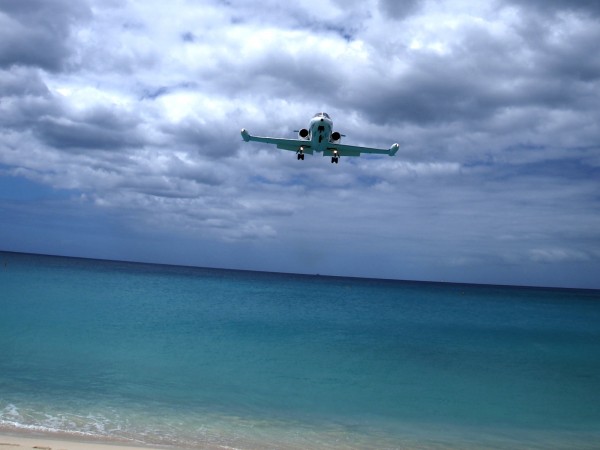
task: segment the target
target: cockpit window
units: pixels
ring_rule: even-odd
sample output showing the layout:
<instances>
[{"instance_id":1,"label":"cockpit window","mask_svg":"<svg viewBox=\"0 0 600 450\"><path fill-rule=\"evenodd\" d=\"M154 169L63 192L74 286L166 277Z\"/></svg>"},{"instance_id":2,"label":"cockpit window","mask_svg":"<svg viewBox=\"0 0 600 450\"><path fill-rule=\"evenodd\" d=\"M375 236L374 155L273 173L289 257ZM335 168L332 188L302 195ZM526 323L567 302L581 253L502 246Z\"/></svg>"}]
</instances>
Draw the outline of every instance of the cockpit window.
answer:
<instances>
[{"instance_id":1,"label":"cockpit window","mask_svg":"<svg viewBox=\"0 0 600 450\"><path fill-rule=\"evenodd\" d=\"M320 117L322 116L327 118L330 119L329 115L327 113L323 112L316 113L314 117Z\"/></svg>"}]
</instances>

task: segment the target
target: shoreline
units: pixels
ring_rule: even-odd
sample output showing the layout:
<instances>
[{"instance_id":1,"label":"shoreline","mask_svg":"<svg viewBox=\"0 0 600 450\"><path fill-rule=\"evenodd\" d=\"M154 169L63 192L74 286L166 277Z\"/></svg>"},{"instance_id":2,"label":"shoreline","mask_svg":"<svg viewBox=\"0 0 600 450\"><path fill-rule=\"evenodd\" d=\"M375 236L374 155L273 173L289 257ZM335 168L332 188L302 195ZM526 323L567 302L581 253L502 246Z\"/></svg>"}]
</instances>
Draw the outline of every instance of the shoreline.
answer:
<instances>
[{"instance_id":1,"label":"shoreline","mask_svg":"<svg viewBox=\"0 0 600 450\"><path fill-rule=\"evenodd\" d=\"M172 447L151 446L140 444L126 443L122 442L105 440L99 438L95 439L91 437L88 439L83 438L48 435L40 433L21 433L17 432L11 433L4 431L0 431L0 450L18 450L25 449L48 450L141 450L145 449L164 450L180 450Z\"/></svg>"},{"instance_id":2,"label":"shoreline","mask_svg":"<svg viewBox=\"0 0 600 450\"><path fill-rule=\"evenodd\" d=\"M157 450L166 450L166 448L156 447L151 447L118 443L89 441L77 439L69 439L50 436L25 435L7 434L3 432L0 435L0 450L21 449L54 450L136 450L153 448Z\"/></svg>"},{"instance_id":3,"label":"shoreline","mask_svg":"<svg viewBox=\"0 0 600 450\"><path fill-rule=\"evenodd\" d=\"M361 441L332 442L320 441L312 442L308 441L286 442L276 438L272 440L258 440L252 439L244 441L219 443L208 441L196 442L187 446L158 444L130 441L124 439L96 436L75 436L68 433L50 433L10 431L3 429L0 433L0 450L220 450L241 450L254 449L277 450L303 450L309 448L322 448L342 450L352 450L366 448L394 448L410 450L500 450L526 447L532 449L556 450L577 449L592 449L599 436L595 430L583 431L576 430L557 432L531 430L515 434L509 430L480 430L476 433L455 430L435 431L419 435L409 433L402 439L395 442Z\"/></svg>"},{"instance_id":4,"label":"shoreline","mask_svg":"<svg viewBox=\"0 0 600 450\"><path fill-rule=\"evenodd\" d=\"M246 445L238 446L224 443L220 444L208 441L204 442L199 442L190 447L183 447L175 445L164 445L129 441L98 436L77 436L66 433L49 433L25 431L11 431L3 429L0 432L0 450L190 450L194 449L211 450L242 450L252 448L257 448L287 450L300 450L304 448L291 443L280 445L273 443L248 441Z\"/></svg>"}]
</instances>

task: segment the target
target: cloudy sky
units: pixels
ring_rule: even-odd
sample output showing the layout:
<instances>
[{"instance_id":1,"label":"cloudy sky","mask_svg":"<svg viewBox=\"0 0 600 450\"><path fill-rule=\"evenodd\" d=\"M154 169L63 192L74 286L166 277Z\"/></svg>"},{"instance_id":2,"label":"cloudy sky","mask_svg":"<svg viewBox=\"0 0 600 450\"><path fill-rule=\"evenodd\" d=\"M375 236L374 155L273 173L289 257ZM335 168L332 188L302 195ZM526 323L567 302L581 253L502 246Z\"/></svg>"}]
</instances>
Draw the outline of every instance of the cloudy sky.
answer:
<instances>
[{"instance_id":1,"label":"cloudy sky","mask_svg":"<svg viewBox=\"0 0 600 450\"><path fill-rule=\"evenodd\" d=\"M577 0L501 0L481 2L462 0L299 0L294 2L235 0L0 0L0 249L5 250L216 267L399 279L600 288L600 2ZM239 133L242 126L254 134L291 137L318 111L328 112L347 143L387 148L396 141L401 147L395 158L377 155L341 159L337 166L319 155L297 161L295 154L257 143L243 143Z\"/></svg>"}]
</instances>

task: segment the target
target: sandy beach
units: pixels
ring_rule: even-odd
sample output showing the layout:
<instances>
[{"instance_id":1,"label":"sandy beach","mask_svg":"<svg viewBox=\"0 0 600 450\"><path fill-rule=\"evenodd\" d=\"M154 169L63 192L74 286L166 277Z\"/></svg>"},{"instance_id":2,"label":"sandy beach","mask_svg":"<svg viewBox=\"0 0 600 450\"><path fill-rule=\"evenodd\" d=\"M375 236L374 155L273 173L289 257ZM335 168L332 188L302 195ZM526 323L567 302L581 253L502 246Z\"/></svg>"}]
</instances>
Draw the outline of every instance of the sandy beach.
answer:
<instances>
[{"instance_id":1,"label":"sandy beach","mask_svg":"<svg viewBox=\"0 0 600 450\"><path fill-rule=\"evenodd\" d=\"M122 444L118 443L84 442L73 440L56 439L51 437L41 436L37 437L33 436L25 436L0 434L0 450L18 450L25 449L48 450L139 450L145 448L161 449L161 447L146 447Z\"/></svg>"},{"instance_id":2,"label":"sandy beach","mask_svg":"<svg viewBox=\"0 0 600 450\"><path fill-rule=\"evenodd\" d=\"M179 448L173 446L163 447L159 445L147 445L113 441L105 441L73 437L63 438L51 435L23 434L17 433L13 434L2 432L0 434L0 450L29 450L33 449L38 450L179 450ZM206 442L197 444L193 447L204 450L235 450L239 448L263 448L269 450L279 449L280 450L300 450L307 447L300 445L260 442L252 442L248 441L240 446L221 444Z\"/></svg>"},{"instance_id":3,"label":"sandy beach","mask_svg":"<svg viewBox=\"0 0 600 450\"><path fill-rule=\"evenodd\" d=\"M169 446L165 447L150 445L137 445L130 443L126 443L115 441L88 440L76 438L61 438L57 436L18 434L10 434L3 431L0 435L0 450L112 450L178 450L178 447ZM271 450L275 449L298 450L306 448L300 445L282 445L274 443L259 442L246 442L247 446L242 444L241 448L262 448ZM204 450L235 450L239 447L229 445L206 442L194 447Z\"/></svg>"},{"instance_id":4,"label":"sandy beach","mask_svg":"<svg viewBox=\"0 0 600 450\"><path fill-rule=\"evenodd\" d=\"M179 450L179 447L170 446L166 447L158 445L137 445L133 443L97 440L74 437L64 437L39 434L23 434L17 433L13 434L2 431L0 435L0 450L126 450ZM306 445L300 444L295 445L292 443L247 441L236 445L220 444L212 442L197 443L194 448L205 450L229 450L261 448L267 450L301 450L307 448ZM350 445L346 446L341 444L335 448L345 449L360 448Z\"/></svg>"}]
</instances>

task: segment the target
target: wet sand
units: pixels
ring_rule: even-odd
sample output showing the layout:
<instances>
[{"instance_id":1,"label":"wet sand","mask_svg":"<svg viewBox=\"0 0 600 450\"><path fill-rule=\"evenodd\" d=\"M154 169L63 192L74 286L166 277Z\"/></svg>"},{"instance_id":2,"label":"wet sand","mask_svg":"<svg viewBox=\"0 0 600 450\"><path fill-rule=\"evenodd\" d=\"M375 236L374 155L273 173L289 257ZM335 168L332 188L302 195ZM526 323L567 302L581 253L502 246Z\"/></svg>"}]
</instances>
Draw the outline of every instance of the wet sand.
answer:
<instances>
[{"instance_id":1,"label":"wet sand","mask_svg":"<svg viewBox=\"0 0 600 450\"><path fill-rule=\"evenodd\" d=\"M127 444L115 442L113 443L103 442L81 441L43 436L37 436L9 434L0 434L0 450L29 450L33 449L38 450L138 450L145 449L164 450L160 447L137 446L132 444ZM210 447L210 450L220 448L224 447ZM172 447L168 450L174 450Z\"/></svg>"}]
</instances>

